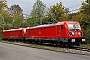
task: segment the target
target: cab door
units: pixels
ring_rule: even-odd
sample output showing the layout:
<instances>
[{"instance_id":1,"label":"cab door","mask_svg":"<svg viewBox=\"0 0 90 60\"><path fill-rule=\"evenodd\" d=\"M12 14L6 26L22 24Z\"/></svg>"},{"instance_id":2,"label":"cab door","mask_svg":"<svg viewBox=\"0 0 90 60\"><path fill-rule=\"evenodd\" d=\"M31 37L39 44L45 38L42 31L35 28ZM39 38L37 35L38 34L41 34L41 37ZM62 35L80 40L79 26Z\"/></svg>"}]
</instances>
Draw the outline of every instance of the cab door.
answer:
<instances>
[{"instance_id":1,"label":"cab door","mask_svg":"<svg viewBox=\"0 0 90 60\"><path fill-rule=\"evenodd\" d=\"M57 38L61 38L61 26L59 24L57 27Z\"/></svg>"},{"instance_id":2,"label":"cab door","mask_svg":"<svg viewBox=\"0 0 90 60\"><path fill-rule=\"evenodd\" d=\"M66 38L67 34L66 35L66 30L64 26L65 25L58 25L57 28L57 38Z\"/></svg>"}]
</instances>

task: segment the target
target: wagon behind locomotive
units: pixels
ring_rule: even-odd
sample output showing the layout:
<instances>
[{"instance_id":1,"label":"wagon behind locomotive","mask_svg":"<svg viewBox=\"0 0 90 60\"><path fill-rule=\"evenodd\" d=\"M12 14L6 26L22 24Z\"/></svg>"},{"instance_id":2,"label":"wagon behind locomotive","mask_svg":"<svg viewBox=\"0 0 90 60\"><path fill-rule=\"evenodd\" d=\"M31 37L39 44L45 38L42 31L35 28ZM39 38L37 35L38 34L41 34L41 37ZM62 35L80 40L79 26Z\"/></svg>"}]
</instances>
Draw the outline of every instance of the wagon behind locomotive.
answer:
<instances>
[{"instance_id":1,"label":"wagon behind locomotive","mask_svg":"<svg viewBox=\"0 0 90 60\"><path fill-rule=\"evenodd\" d=\"M25 35L24 36L25 32L24 34L25 30L24 32L25 29L23 28L19 28L21 29L14 29L4 30L2 33L2 39L6 40L4 39L9 40L23 40Z\"/></svg>"}]
</instances>

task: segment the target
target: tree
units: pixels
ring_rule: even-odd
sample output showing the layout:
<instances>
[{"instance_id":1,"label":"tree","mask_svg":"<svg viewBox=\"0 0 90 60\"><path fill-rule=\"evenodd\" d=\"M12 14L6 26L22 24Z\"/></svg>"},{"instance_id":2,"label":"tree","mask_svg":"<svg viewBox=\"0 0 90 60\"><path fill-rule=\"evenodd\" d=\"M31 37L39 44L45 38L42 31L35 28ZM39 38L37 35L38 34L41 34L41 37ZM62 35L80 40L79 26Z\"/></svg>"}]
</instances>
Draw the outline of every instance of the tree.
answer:
<instances>
[{"instance_id":1,"label":"tree","mask_svg":"<svg viewBox=\"0 0 90 60\"><path fill-rule=\"evenodd\" d=\"M7 1L5 0L0 0L0 37L1 35L2 29L3 29L2 25L4 25L5 27L6 23L10 23L6 20L8 20L7 17L9 16L8 12L9 14L8 10ZM7 28L8 28L8 27L7 26Z\"/></svg>"},{"instance_id":2,"label":"tree","mask_svg":"<svg viewBox=\"0 0 90 60\"><path fill-rule=\"evenodd\" d=\"M56 21L56 22L59 21L65 20L68 19L68 15L65 13L65 9L63 5L62 6L62 2L58 3L57 2L54 6L50 7L50 12L49 10L48 18L50 18L52 22L52 19Z\"/></svg>"},{"instance_id":3,"label":"tree","mask_svg":"<svg viewBox=\"0 0 90 60\"><path fill-rule=\"evenodd\" d=\"M10 15L8 11L7 1L6 0L2 0L0 1L0 15L2 16L0 17L0 22L2 22L2 18L5 21L3 22L4 26L6 26L6 24L9 24L11 21L10 21L10 18L7 17L10 17ZM7 28L9 28L8 26ZM1 24L2 24L2 23ZM1 26L1 25L0 25Z\"/></svg>"},{"instance_id":4,"label":"tree","mask_svg":"<svg viewBox=\"0 0 90 60\"><path fill-rule=\"evenodd\" d=\"M88 19L89 17L90 19L90 5L89 0L86 0L86 4L84 4L81 8L80 12L86 15Z\"/></svg>"},{"instance_id":5,"label":"tree","mask_svg":"<svg viewBox=\"0 0 90 60\"><path fill-rule=\"evenodd\" d=\"M38 0L36 0L36 1L33 6L33 8L30 14L30 18L35 18L31 20L33 20L36 21L35 24L32 25L41 24L42 24L42 22L46 14L46 6L42 1ZM33 21L31 22L34 23Z\"/></svg>"},{"instance_id":6,"label":"tree","mask_svg":"<svg viewBox=\"0 0 90 60\"><path fill-rule=\"evenodd\" d=\"M90 0L86 0L86 2L81 8L80 12L84 14L85 18L84 17L84 22L82 23L84 28L83 28L86 40L87 40L87 43L90 43L90 34L89 36L90 32ZM83 20L82 19L82 21L83 21Z\"/></svg>"},{"instance_id":7,"label":"tree","mask_svg":"<svg viewBox=\"0 0 90 60\"><path fill-rule=\"evenodd\" d=\"M7 9L8 8L7 3L7 1L5 0L0 0L0 13L2 13L4 9Z\"/></svg>"},{"instance_id":8,"label":"tree","mask_svg":"<svg viewBox=\"0 0 90 60\"><path fill-rule=\"evenodd\" d=\"M17 28L21 27L21 25L23 22L23 12L20 6L18 5L12 5L9 9L10 16L11 14L13 28Z\"/></svg>"},{"instance_id":9,"label":"tree","mask_svg":"<svg viewBox=\"0 0 90 60\"><path fill-rule=\"evenodd\" d=\"M16 13L21 14L22 14L22 10L20 6L18 5L13 5L9 8L9 12L11 15L18 14Z\"/></svg>"}]
</instances>

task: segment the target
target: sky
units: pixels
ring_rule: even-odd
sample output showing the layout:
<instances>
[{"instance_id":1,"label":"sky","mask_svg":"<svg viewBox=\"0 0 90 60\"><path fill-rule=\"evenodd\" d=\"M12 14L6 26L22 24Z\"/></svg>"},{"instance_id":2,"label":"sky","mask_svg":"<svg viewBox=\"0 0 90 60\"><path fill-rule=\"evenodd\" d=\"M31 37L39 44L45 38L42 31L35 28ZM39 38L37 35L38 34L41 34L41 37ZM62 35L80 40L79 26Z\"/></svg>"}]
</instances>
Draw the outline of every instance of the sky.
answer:
<instances>
[{"instance_id":1,"label":"sky","mask_svg":"<svg viewBox=\"0 0 90 60\"><path fill-rule=\"evenodd\" d=\"M52 6L57 3L62 2L63 6L67 8L69 8L70 11L75 10L80 8L81 4L81 2L84 0L41 0L45 5L46 3L46 5L49 9L51 5ZM26 14L30 14L30 13L33 8L33 6L36 1L37 0L7 0L8 7L10 8L10 6L16 4L14 5L18 5L23 9L23 13Z\"/></svg>"}]
</instances>

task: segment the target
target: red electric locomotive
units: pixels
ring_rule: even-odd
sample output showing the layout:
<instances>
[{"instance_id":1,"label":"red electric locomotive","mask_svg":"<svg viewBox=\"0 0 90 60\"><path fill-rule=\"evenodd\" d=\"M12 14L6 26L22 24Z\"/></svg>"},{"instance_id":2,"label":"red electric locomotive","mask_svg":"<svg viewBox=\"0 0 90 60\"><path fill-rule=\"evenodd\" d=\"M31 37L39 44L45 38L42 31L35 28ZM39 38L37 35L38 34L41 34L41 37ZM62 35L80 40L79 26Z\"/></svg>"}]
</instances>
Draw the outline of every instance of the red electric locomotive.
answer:
<instances>
[{"instance_id":1,"label":"red electric locomotive","mask_svg":"<svg viewBox=\"0 0 90 60\"><path fill-rule=\"evenodd\" d=\"M39 26L31 27L27 29L26 30L25 39L32 42L33 41L44 43L50 43L54 44L67 45L69 46L74 45L79 46L80 43L84 43L85 41L85 39L83 37L83 33L80 26L79 22L69 21L62 21L64 22L59 22L55 24L40 25Z\"/></svg>"},{"instance_id":2,"label":"red electric locomotive","mask_svg":"<svg viewBox=\"0 0 90 60\"><path fill-rule=\"evenodd\" d=\"M24 39L25 29L26 28L22 28L18 29L14 29L4 30L2 34L2 39L9 39L10 40L15 39L18 40L16 39L21 40L19 39L23 40Z\"/></svg>"}]
</instances>

